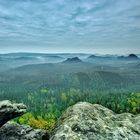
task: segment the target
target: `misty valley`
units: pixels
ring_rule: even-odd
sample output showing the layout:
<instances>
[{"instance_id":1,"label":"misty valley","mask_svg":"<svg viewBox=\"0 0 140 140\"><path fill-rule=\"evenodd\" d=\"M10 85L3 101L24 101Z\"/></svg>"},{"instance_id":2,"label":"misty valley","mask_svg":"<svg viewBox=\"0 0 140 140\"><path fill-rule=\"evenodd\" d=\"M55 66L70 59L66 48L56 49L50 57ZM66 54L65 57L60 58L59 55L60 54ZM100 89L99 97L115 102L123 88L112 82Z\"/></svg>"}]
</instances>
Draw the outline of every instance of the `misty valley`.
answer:
<instances>
[{"instance_id":1,"label":"misty valley","mask_svg":"<svg viewBox=\"0 0 140 140\"><path fill-rule=\"evenodd\" d=\"M87 102L94 104L99 104L104 106L108 108L117 113L130 112L128 113L136 114L140 113L140 60L139 55L132 54L125 56L112 55L84 54L77 53L73 54L66 53L55 54L27 53L11 53L7 54L0 54L0 100L10 100L13 102L20 102L26 104L28 108L28 112L22 116L18 118L14 119L14 121L20 124L27 124L35 128L39 128L47 130L48 134L53 129L56 121L68 107L82 101Z\"/></svg>"}]
</instances>

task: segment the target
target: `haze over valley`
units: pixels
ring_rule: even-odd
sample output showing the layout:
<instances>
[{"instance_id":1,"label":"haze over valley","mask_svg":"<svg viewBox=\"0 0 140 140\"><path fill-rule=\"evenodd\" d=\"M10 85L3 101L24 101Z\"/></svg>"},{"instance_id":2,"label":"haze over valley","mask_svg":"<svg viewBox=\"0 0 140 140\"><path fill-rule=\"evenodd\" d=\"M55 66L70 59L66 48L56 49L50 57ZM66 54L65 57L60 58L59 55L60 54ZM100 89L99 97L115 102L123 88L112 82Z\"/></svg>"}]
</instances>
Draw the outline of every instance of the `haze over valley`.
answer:
<instances>
[{"instance_id":1,"label":"haze over valley","mask_svg":"<svg viewBox=\"0 0 140 140\"><path fill-rule=\"evenodd\" d=\"M140 0L0 0L0 140L94 140L140 140Z\"/></svg>"}]
</instances>

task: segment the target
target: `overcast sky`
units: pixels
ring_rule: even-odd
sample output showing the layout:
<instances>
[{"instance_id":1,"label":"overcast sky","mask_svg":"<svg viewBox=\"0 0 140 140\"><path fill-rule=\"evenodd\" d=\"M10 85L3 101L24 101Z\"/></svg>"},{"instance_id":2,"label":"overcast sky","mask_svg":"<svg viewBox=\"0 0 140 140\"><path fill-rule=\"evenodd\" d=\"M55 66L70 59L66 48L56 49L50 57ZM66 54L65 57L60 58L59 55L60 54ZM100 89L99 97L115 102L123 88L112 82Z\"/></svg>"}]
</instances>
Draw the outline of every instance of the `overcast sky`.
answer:
<instances>
[{"instance_id":1,"label":"overcast sky","mask_svg":"<svg viewBox=\"0 0 140 140\"><path fill-rule=\"evenodd\" d=\"M74 52L107 53L140 53L140 0L0 0L0 53L11 52Z\"/></svg>"}]
</instances>

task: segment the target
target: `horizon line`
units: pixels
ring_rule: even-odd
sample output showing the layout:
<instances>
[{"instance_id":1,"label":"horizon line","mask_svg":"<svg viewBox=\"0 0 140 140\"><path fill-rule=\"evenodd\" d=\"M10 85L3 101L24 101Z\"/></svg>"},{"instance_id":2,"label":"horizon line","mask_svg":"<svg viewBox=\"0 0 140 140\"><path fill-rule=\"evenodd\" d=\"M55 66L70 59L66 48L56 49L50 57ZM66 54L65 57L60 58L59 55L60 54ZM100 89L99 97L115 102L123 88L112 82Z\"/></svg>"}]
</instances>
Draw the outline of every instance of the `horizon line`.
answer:
<instances>
[{"instance_id":1,"label":"horizon line","mask_svg":"<svg viewBox=\"0 0 140 140\"><path fill-rule=\"evenodd\" d=\"M19 54L17 53L21 54L19 53L25 54L23 53L30 54L28 53L39 54L84 54L82 55L86 54L90 54L103 55L126 55L133 54L140 55L140 53L98 53L94 52L96 53L87 52L83 53L85 52L38 52L24 51L16 51L12 52L7 52L3 53L5 52L1 53L0 51L0 55L9 54Z\"/></svg>"}]
</instances>

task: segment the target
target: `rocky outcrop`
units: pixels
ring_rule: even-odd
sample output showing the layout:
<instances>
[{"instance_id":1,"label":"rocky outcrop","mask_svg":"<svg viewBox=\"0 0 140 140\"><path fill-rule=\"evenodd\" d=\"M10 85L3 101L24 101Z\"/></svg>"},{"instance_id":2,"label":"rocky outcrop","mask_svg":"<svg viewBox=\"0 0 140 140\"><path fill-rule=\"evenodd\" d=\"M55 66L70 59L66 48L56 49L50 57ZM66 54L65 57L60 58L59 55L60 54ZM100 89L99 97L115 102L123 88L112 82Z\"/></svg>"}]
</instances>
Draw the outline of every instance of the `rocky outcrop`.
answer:
<instances>
[{"instance_id":1,"label":"rocky outcrop","mask_svg":"<svg viewBox=\"0 0 140 140\"><path fill-rule=\"evenodd\" d=\"M93 105L89 103L84 102L80 102L75 105L70 107L66 110L58 121L58 122L55 129L54 130L52 135L51 140L140 140L140 115L136 116L133 115L128 113L120 114L116 114L110 110L100 105L95 104Z\"/></svg>"},{"instance_id":2,"label":"rocky outcrop","mask_svg":"<svg viewBox=\"0 0 140 140\"><path fill-rule=\"evenodd\" d=\"M8 121L16 117L23 115L26 111L26 107L25 105L21 103L20 104L14 103L9 102L11 101L6 100L5 101L1 101L0 104L0 127Z\"/></svg>"},{"instance_id":3,"label":"rocky outcrop","mask_svg":"<svg viewBox=\"0 0 140 140\"><path fill-rule=\"evenodd\" d=\"M23 115L26 111L26 106L23 104L11 103L11 102L7 100L5 101L1 101L0 104L0 140L48 140L49 138L48 134L43 130L39 129L34 129L29 126L25 125L21 125L9 122L7 124L6 122L16 117Z\"/></svg>"},{"instance_id":4,"label":"rocky outcrop","mask_svg":"<svg viewBox=\"0 0 140 140\"><path fill-rule=\"evenodd\" d=\"M68 108L59 119L50 139L51 140L140 140L140 115L135 116L129 113L117 114L106 108L100 105L87 103L85 102L80 102L75 105ZM9 101L4 101L0 102L0 125L1 123L0 132L0 140L49 140L49 137L45 130L38 129L34 129L29 126L25 125L20 125L15 123L9 122L5 124L4 123L13 118L21 115L26 112L26 107L24 104L20 104L12 103Z\"/></svg>"},{"instance_id":5,"label":"rocky outcrop","mask_svg":"<svg viewBox=\"0 0 140 140\"><path fill-rule=\"evenodd\" d=\"M8 123L6 124L0 128L0 140L49 140L49 137L47 133L46 132L46 131L39 129L34 129L29 126L25 125L14 124L12 123Z\"/></svg>"}]
</instances>

